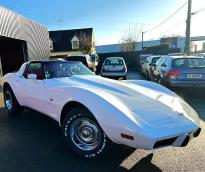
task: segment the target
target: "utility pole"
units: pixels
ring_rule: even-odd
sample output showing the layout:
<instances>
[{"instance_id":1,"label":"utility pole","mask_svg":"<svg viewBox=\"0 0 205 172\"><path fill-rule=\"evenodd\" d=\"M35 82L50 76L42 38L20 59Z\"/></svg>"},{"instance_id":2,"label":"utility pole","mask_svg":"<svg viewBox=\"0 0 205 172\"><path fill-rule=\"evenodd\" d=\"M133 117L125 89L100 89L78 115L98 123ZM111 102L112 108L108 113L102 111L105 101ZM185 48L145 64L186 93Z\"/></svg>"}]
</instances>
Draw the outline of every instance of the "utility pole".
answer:
<instances>
[{"instance_id":1,"label":"utility pole","mask_svg":"<svg viewBox=\"0 0 205 172\"><path fill-rule=\"evenodd\" d=\"M142 30L142 52L144 48L144 32Z\"/></svg>"},{"instance_id":2,"label":"utility pole","mask_svg":"<svg viewBox=\"0 0 205 172\"><path fill-rule=\"evenodd\" d=\"M186 55L190 55L190 33L191 19L191 12L192 0L188 0L188 9L187 13L186 28L186 34L185 47L185 51Z\"/></svg>"}]
</instances>

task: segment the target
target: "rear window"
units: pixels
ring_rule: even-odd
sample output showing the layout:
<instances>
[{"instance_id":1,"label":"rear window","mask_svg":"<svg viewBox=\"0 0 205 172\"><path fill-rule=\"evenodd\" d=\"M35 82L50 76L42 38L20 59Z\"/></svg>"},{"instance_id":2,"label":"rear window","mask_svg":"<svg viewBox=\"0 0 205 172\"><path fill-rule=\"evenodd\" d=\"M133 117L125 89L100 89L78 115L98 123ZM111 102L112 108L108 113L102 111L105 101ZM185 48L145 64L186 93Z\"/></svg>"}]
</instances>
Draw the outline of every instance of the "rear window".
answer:
<instances>
[{"instance_id":1,"label":"rear window","mask_svg":"<svg viewBox=\"0 0 205 172\"><path fill-rule=\"evenodd\" d=\"M183 58L181 59L175 59L173 62L173 67L178 68L196 68L196 67L198 68L205 67L205 59L195 58Z\"/></svg>"},{"instance_id":2,"label":"rear window","mask_svg":"<svg viewBox=\"0 0 205 172\"><path fill-rule=\"evenodd\" d=\"M122 59L108 59L105 61L105 65L109 65L107 66L112 65L119 66L124 65L124 64Z\"/></svg>"}]
</instances>

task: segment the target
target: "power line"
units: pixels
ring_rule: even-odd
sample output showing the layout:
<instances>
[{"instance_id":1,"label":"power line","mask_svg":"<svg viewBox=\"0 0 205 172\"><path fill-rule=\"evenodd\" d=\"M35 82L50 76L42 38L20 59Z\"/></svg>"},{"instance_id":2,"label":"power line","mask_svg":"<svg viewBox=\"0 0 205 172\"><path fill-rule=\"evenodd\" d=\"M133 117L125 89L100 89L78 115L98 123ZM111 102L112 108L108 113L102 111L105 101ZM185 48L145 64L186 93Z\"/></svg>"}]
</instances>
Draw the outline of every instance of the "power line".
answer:
<instances>
[{"instance_id":1,"label":"power line","mask_svg":"<svg viewBox=\"0 0 205 172\"><path fill-rule=\"evenodd\" d=\"M153 30L154 30L162 25L170 19L184 7L188 2L188 1L185 3L173 13L167 18L156 26L144 32L145 34L145 32L149 32Z\"/></svg>"},{"instance_id":2,"label":"power line","mask_svg":"<svg viewBox=\"0 0 205 172\"><path fill-rule=\"evenodd\" d=\"M165 36L163 35L170 31L182 24L186 22L186 20L184 20L176 24L172 27L170 28L166 31L158 35L161 36Z\"/></svg>"}]
</instances>

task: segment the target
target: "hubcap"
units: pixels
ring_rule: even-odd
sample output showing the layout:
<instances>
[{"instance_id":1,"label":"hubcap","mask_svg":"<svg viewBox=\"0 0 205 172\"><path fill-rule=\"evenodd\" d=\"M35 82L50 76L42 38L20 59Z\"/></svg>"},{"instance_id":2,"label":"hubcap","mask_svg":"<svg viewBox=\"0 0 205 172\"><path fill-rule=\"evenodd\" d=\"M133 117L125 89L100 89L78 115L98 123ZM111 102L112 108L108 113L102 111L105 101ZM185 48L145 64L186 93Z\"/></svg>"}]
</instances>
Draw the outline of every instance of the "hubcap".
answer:
<instances>
[{"instance_id":1,"label":"hubcap","mask_svg":"<svg viewBox=\"0 0 205 172\"><path fill-rule=\"evenodd\" d=\"M13 106L12 101L12 97L10 92L8 91L7 90L5 97L5 104L8 110L11 110Z\"/></svg>"},{"instance_id":2,"label":"hubcap","mask_svg":"<svg viewBox=\"0 0 205 172\"><path fill-rule=\"evenodd\" d=\"M70 130L70 135L73 142L79 149L88 151L91 150L95 149L99 144L101 140L100 132L99 128L96 123L95 123L89 119L83 118L75 120L71 125Z\"/></svg>"}]
</instances>

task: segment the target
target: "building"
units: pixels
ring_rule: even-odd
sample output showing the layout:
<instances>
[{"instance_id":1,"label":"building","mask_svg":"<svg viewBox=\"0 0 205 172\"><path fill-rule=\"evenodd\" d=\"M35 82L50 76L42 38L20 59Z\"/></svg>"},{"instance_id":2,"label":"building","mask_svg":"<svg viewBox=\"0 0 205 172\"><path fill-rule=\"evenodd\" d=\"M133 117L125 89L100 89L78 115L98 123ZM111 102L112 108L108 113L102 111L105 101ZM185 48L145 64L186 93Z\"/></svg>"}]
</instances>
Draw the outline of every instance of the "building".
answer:
<instances>
[{"instance_id":1,"label":"building","mask_svg":"<svg viewBox=\"0 0 205 172\"><path fill-rule=\"evenodd\" d=\"M185 38L183 37L164 37L166 38L162 38L159 40L144 41L143 45L145 49L147 47L157 46L161 44L168 44L169 48L181 49L179 50L181 51L179 52L184 53L185 42ZM102 53L112 53L123 52L122 46L124 46L121 44L111 44L107 45L104 45L96 46L96 49L97 53L101 54ZM192 45L191 49L194 53L195 51L199 52L203 51L203 44L205 41L205 36L198 36L196 37L192 37L190 38L191 44ZM142 49L142 42L136 42L134 48L135 46L135 51L141 51ZM205 48L205 45L204 46Z\"/></svg>"},{"instance_id":2,"label":"building","mask_svg":"<svg viewBox=\"0 0 205 172\"><path fill-rule=\"evenodd\" d=\"M64 30L50 31L49 30L50 44L51 52L50 56L56 56L58 57L70 54L89 54L97 52L95 50L94 37L93 28L85 28L83 29Z\"/></svg>"},{"instance_id":3,"label":"building","mask_svg":"<svg viewBox=\"0 0 205 172\"><path fill-rule=\"evenodd\" d=\"M0 54L1 66L1 70L3 74L14 71L17 71L24 61L33 60L45 59L49 57L50 50L49 45L49 34L47 28L27 18L7 9L3 7L0 7Z\"/></svg>"}]
</instances>

